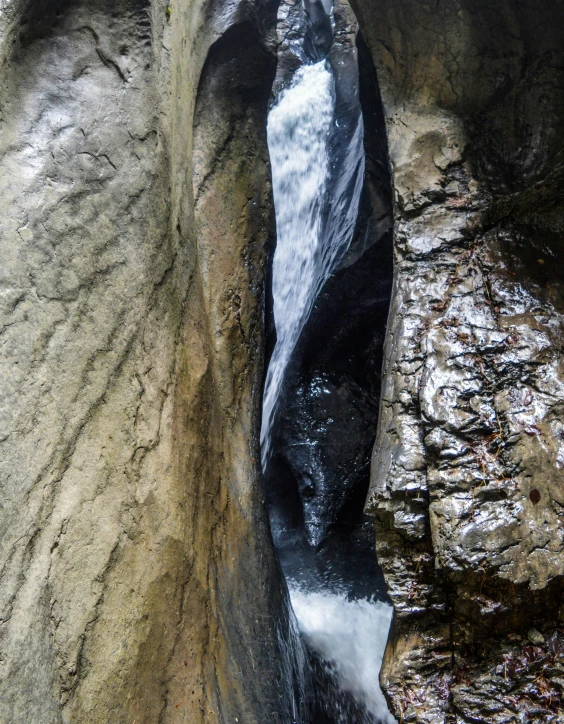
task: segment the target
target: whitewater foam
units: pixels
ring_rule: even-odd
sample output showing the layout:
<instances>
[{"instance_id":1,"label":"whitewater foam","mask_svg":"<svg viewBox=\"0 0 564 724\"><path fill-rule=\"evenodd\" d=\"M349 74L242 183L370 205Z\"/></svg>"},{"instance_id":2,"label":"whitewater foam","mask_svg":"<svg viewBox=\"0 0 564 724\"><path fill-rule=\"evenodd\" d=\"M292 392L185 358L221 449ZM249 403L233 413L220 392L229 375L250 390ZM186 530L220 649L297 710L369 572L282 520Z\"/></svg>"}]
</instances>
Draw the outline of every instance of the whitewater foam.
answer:
<instances>
[{"instance_id":1,"label":"whitewater foam","mask_svg":"<svg viewBox=\"0 0 564 724\"><path fill-rule=\"evenodd\" d=\"M392 616L392 607L384 602L367 600L349 600L345 593L308 592L296 588L290 589L291 601L301 631L306 641L321 658L330 665L336 675L342 689L351 693L363 703L376 720L386 724L394 724L396 720L390 713L379 684L379 674Z\"/></svg>"}]
</instances>

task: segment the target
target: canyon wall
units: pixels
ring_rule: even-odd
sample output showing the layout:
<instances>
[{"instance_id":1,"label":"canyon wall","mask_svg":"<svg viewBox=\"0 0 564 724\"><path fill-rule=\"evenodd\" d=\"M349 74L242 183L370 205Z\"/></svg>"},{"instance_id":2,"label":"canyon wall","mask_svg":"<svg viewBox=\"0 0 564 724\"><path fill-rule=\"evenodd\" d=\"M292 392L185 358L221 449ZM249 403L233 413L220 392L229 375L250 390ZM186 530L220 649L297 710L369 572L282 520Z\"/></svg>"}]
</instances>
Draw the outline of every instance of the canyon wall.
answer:
<instances>
[{"instance_id":1,"label":"canyon wall","mask_svg":"<svg viewBox=\"0 0 564 724\"><path fill-rule=\"evenodd\" d=\"M274 230L265 134L267 102L275 72L275 5L267 2L145 2L141 0L54 2L3 2L0 29L0 151L2 363L0 545L0 721L8 723L107 722L291 721L289 638L292 634L282 586L272 551L259 473L258 428L263 342L263 279Z\"/></svg>"},{"instance_id":2,"label":"canyon wall","mask_svg":"<svg viewBox=\"0 0 564 724\"><path fill-rule=\"evenodd\" d=\"M564 254L563 160L564 146L564 6L558 2L439 0L433 3L390 0L356 0L352 3L377 69L387 127L394 199L395 281L388 324L379 430L372 462L372 482L367 508L375 517L378 556L396 612L381 679L394 713L404 722L563 722L560 706L564 681L563 591L564 555L564 360L562 354L564 307L562 266Z\"/></svg>"}]
</instances>

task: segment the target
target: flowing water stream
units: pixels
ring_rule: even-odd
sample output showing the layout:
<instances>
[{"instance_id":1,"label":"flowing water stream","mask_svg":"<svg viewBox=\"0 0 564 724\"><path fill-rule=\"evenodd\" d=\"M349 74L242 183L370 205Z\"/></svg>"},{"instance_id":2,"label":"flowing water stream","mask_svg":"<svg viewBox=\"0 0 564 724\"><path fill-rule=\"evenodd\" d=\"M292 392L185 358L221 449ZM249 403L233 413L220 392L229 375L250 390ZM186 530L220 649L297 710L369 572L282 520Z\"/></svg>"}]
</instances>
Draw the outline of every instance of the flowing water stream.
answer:
<instances>
[{"instance_id":1,"label":"flowing water stream","mask_svg":"<svg viewBox=\"0 0 564 724\"><path fill-rule=\"evenodd\" d=\"M333 122L335 101L333 76L326 60L314 64L302 66L296 73L292 83L270 112L268 120L268 143L271 162L276 215L277 243L272 269L273 309L277 340L268 368L265 386L261 435L261 449L264 466L269 453L270 443L269 434L285 371L302 329L323 283L332 270L339 251L339 240L330 249L323 245L323 212L330 165L327 143L330 127Z\"/></svg>"},{"instance_id":2,"label":"flowing water stream","mask_svg":"<svg viewBox=\"0 0 564 724\"><path fill-rule=\"evenodd\" d=\"M268 143L271 161L277 232L277 243L272 270L273 314L277 338L266 375L261 436L262 463L266 472L271 452L271 433L281 395L291 395L293 391L284 387L287 372L300 337L322 288L343 257L351 241L357 216L364 171L363 128L360 110L351 118L351 110L347 110L349 132L336 155L329 139L338 137L342 119L336 106L335 78L331 63L326 58L300 67L271 110L268 119ZM334 711L327 721L360 724L359 711L363 722L393 722L379 686L378 677L392 614L390 605L371 597L353 596L345 582L333 579L330 585L321 585L302 568L297 577L282 561L289 587L292 604L302 636L329 673L337 689L348 692L358 703L352 716L346 705L340 706L338 690L330 696ZM275 519L271 517L275 541L280 531Z\"/></svg>"}]
</instances>

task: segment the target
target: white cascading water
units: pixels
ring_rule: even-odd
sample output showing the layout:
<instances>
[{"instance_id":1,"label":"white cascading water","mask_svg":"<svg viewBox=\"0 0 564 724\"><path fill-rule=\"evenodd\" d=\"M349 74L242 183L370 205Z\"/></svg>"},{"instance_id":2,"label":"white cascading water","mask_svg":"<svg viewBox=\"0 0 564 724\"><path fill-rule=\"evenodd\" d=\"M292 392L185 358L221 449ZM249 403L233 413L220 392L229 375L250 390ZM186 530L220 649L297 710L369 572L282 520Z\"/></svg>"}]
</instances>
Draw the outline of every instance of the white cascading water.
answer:
<instances>
[{"instance_id":1,"label":"white cascading water","mask_svg":"<svg viewBox=\"0 0 564 724\"><path fill-rule=\"evenodd\" d=\"M269 365L265 385L261 434L262 463L266 469L270 450L270 432L286 371L302 330L309 317L318 295L350 244L357 216L364 171L363 126L360 116L336 177L332 178L329 137L336 121L335 104L335 83L329 62L323 61L300 68L269 114L267 131L272 173L277 235L272 274L273 309L277 340ZM392 614L392 607L379 601L365 599L351 600L344 591L309 591L289 584L291 601L302 636L333 673L341 688L349 692L367 709L369 721L387 724L395 721L389 712L379 685L378 677ZM331 0L322 0L329 13ZM337 720L349 722L346 717Z\"/></svg>"},{"instance_id":2,"label":"white cascading water","mask_svg":"<svg viewBox=\"0 0 564 724\"><path fill-rule=\"evenodd\" d=\"M372 720L385 724L395 724L395 719L389 712L384 696L379 685L379 674L392 616L392 607L382 602L364 599L350 600L344 592L311 591L307 592L299 588L290 588L291 601L301 631L307 642L333 671L342 689L349 692L364 705Z\"/></svg>"},{"instance_id":3,"label":"white cascading water","mask_svg":"<svg viewBox=\"0 0 564 724\"><path fill-rule=\"evenodd\" d=\"M286 369L303 327L309 316L319 292L350 244L357 215L364 168L362 117L359 118L333 192L328 215L324 202L330 171L328 140L335 113L335 96L333 74L326 60L315 64L302 66L269 114L267 132L271 163L276 217L277 241L272 273L273 309L277 340L268 368L265 386L261 432L261 445L263 469L266 465L270 449L270 431Z\"/></svg>"},{"instance_id":4,"label":"white cascading water","mask_svg":"<svg viewBox=\"0 0 564 724\"><path fill-rule=\"evenodd\" d=\"M273 260L272 278L274 319L277 339L269 365L265 385L261 434L261 445L263 468L268 457L270 444L269 433L285 371L304 324L308 317L320 287L327 275L317 263L321 242L323 204L330 168L327 144L329 131L333 121L335 100L333 76L327 62L323 61L315 64L302 66L296 73L290 86L282 93L278 102L269 113L267 130L272 172L277 234L277 245Z\"/></svg>"}]
</instances>

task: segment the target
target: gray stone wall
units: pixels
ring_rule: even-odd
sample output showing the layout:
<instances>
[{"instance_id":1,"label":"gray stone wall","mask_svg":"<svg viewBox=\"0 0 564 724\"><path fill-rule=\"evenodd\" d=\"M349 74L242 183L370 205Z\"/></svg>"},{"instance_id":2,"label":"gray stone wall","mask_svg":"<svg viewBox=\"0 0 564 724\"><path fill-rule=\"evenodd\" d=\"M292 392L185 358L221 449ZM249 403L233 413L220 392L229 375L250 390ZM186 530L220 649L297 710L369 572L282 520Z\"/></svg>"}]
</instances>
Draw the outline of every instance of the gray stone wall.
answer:
<instances>
[{"instance_id":1,"label":"gray stone wall","mask_svg":"<svg viewBox=\"0 0 564 724\"><path fill-rule=\"evenodd\" d=\"M558 617L564 568L563 474L561 421L564 397L562 275L563 233L562 182L563 72L561 4L520 2L470 3L442 0L438 3L352 2L375 60L386 115L395 204L395 284L388 326L380 425L374 452L368 508L375 516L378 554L397 612L381 679L396 713L405 722L467 722L560 721L563 641Z\"/></svg>"},{"instance_id":2,"label":"gray stone wall","mask_svg":"<svg viewBox=\"0 0 564 724\"><path fill-rule=\"evenodd\" d=\"M0 438L0 721L14 724L234 721L289 721L291 706L284 648L289 632L284 599L270 547L259 474L258 423L262 353L262 282L272 225L265 131L266 105L276 66L268 35L274 31L275 12L265 3L99 2L24 2L2 4L0 102L1 385ZM252 43L246 48L229 45L229 28L246 22ZM225 72L241 76L246 95L227 92ZM261 74L249 77L259 59Z\"/></svg>"}]
</instances>

